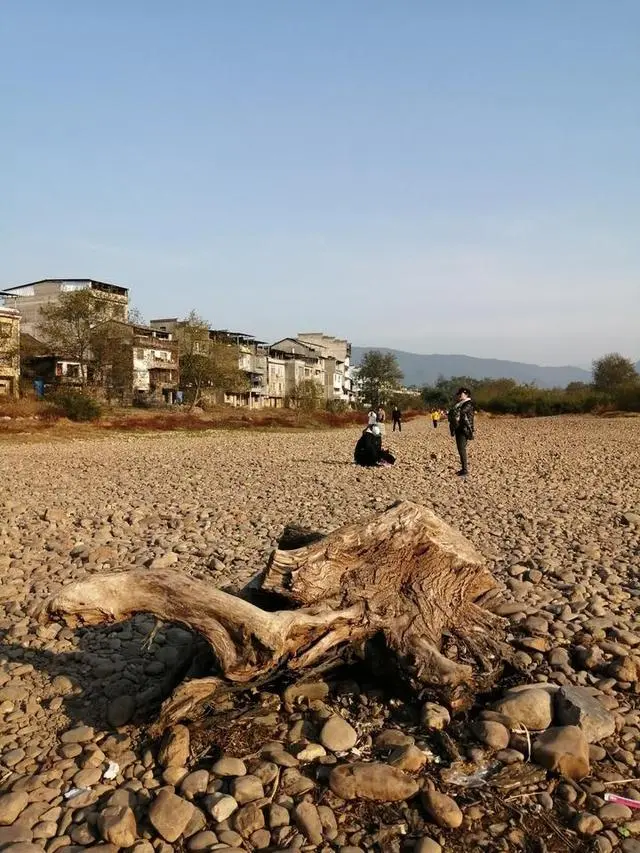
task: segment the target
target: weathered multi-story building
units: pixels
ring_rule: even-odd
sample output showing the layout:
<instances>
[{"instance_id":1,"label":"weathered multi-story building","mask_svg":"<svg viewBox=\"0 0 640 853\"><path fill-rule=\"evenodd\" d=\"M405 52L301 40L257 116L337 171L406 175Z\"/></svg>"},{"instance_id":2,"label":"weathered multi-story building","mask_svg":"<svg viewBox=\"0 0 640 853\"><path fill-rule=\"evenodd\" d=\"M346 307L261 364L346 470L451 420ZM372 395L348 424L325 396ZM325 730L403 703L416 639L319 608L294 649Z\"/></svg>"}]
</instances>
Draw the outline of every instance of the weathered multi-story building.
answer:
<instances>
[{"instance_id":1,"label":"weathered multi-story building","mask_svg":"<svg viewBox=\"0 0 640 853\"><path fill-rule=\"evenodd\" d=\"M20 333L21 370L23 386L33 382L39 396L51 388L62 385L79 388L83 382L80 362L72 356L61 352L53 352L51 348L28 333Z\"/></svg>"},{"instance_id":2,"label":"weathered multi-story building","mask_svg":"<svg viewBox=\"0 0 640 853\"><path fill-rule=\"evenodd\" d=\"M174 402L179 385L178 345L171 334L138 324L109 320L95 326L91 345L86 364L86 380L93 390L110 401L125 404L146 402L170 404ZM84 384L82 367L78 360L61 352L54 353L48 346L27 333L20 338L25 379L35 382L43 391L60 386L80 388Z\"/></svg>"},{"instance_id":3,"label":"weathered multi-story building","mask_svg":"<svg viewBox=\"0 0 640 853\"><path fill-rule=\"evenodd\" d=\"M248 406L252 408L284 406L286 400L294 399L304 383L311 381L317 386L319 400L350 402L356 400L351 380L350 366L351 346L348 341L320 333L303 333L294 338L286 338L269 345L246 333L210 329L207 336L210 341L236 349L238 369L246 376L246 387L240 390L226 389L222 395L217 394L216 399L235 406ZM150 327L178 335L187 323L176 318L151 320ZM206 343L201 342L201 349L206 349Z\"/></svg>"},{"instance_id":4,"label":"weathered multi-story building","mask_svg":"<svg viewBox=\"0 0 640 853\"><path fill-rule=\"evenodd\" d=\"M213 395L217 401L236 406L247 406L253 408L284 406L285 387L284 362L271 356L268 345L249 334L224 330L208 329L208 339L211 343L231 347L237 352L237 368L246 376L246 387L239 389L228 388ZM173 317L149 321L152 328L170 332L177 336L186 325L185 321Z\"/></svg>"},{"instance_id":5,"label":"weathered multi-story building","mask_svg":"<svg viewBox=\"0 0 640 853\"><path fill-rule=\"evenodd\" d=\"M268 395L266 403L269 407L277 408L284 407L286 382L286 374L285 363L282 359L269 355L267 358L267 377Z\"/></svg>"},{"instance_id":6,"label":"weathered multi-story building","mask_svg":"<svg viewBox=\"0 0 640 853\"><path fill-rule=\"evenodd\" d=\"M350 360L351 356L351 344L345 339L340 339L323 333L311 332L309 333L298 333L297 340L313 347L321 354L325 361L325 400L330 401L353 402L355 395L352 384Z\"/></svg>"},{"instance_id":7,"label":"weathered multi-story building","mask_svg":"<svg viewBox=\"0 0 640 853\"><path fill-rule=\"evenodd\" d=\"M18 397L19 393L20 381L20 313L14 309L0 306L0 396Z\"/></svg>"},{"instance_id":8,"label":"weathered multi-story building","mask_svg":"<svg viewBox=\"0 0 640 853\"><path fill-rule=\"evenodd\" d=\"M268 404L269 393L267 360L268 356L268 348L266 343L258 340L249 334L224 330L209 330L209 339L215 343L235 348L237 352L238 368L246 378L246 387L240 390L231 388L224 391L224 402L236 406L247 406L251 408L260 408Z\"/></svg>"},{"instance_id":9,"label":"weathered multi-story building","mask_svg":"<svg viewBox=\"0 0 640 853\"><path fill-rule=\"evenodd\" d=\"M21 331L38 338L42 307L58 300L62 294L80 290L90 290L95 297L110 306L110 317L115 320L124 321L128 319L129 302L128 289L117 285L90 279L45 279L38 281L12 287L5 289L2 294L5 305L17 309L21 316Z\"/></svg>"},{"instance_id":10,"label":"weathered multi-story building","mask_svg":"<svg viewBox=\"0 0 640 853\"><path fill-rule=\"evenodd\" d=\"M95 370L101 374L97 377L105 390L114 390L125 402L174 403L179 386L179 368L178 345L172 333L149 326L116 321L108 321L96 328L96 345L101 347L101 353L95 352Z\"/></svg>"},{"instance_id":11,"label":"weathered multi-story building","mask_svg":"<svg viewBox=\"0 0 640 853\"><path fill-rule=\"evenodd\" d=\"M319 349L293 337L283 339L271 345L269 349L271 357L284 362L285 388L285 398L294 399L303 383L312 382L319 386L319 395L324 396L326 383L325 364L324 357Z\"/></svg>"}]
</instances>

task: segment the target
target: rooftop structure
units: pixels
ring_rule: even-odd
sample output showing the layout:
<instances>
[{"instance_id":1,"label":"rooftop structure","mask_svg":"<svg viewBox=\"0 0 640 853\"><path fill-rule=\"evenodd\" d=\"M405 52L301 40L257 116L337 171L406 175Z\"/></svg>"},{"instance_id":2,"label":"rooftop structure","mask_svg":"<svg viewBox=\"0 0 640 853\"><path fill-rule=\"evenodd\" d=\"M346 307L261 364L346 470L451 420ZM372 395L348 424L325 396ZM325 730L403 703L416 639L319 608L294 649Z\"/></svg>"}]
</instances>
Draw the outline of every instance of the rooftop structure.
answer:
<instances>
[{"instance_id":1,"label":"rooftop structure","mask_svg":"<svg viewBox=\"0 0 640 853\"><path fill-rule=\"evenodd\" d=\"M11 307L20 311L22 331L37 337L42 307L58 300L62 294L69 293L80 290L91 290L97 298L111 305L111 315L114 320L126 321L128 316L129 298L128 288L105 282L89 279L44 279L4 289L0 295L6 307Z\"/></svg>"}]
</instances>

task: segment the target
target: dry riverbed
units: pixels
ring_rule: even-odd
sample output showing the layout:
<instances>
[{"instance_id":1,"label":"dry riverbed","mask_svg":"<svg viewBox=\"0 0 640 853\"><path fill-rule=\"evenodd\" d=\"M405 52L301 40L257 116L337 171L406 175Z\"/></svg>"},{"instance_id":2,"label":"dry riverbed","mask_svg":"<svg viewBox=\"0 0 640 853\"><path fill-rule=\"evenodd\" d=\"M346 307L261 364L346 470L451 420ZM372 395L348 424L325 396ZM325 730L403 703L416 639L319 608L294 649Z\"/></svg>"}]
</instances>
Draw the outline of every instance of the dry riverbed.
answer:
<instances>
[{"instance_id":1,"label":"dry riverbed","mask_svg":"<svg viewBox=\"0 0 640 853\"><path fill-rule=\"evenodd\" d=\"M231 849L419 850L583 850L640 852L640 822L627 807L604 802L607 791L640 799L638 772L640 634L637 607L640 590L640 418L584 418L521 420L479 418L477 440L470 445L471 477L459 481L454 446L443 424L435 431L425 417L407 424L400 436L387 430L386 443L399 457L392 469L362 470L350 464L358 429L309 432L227 432L126 435L45 443L6 443L0 450L0 848L27 853L135 847L135 853ZM323 733L328 717L342 716L355 733L363 757L415 744L422 755L443 761L429 735L429 715L362 685L332 685L326 702L307 697L287 711L276 696L255 697L266 731L249 747L230 738L227 756L245 760L222 768L201 740L178 731L173 760L144 739L144 723L194 643L188 631L142 616L112 628L73 631L33 620L39 604L65 584L93 573L136 566L164 565L210 579L212 585L238 587L262 566L288 522L326 532L382 509L397 498L423 502L474 542L505 587L506 607L524 673L519 681L589 689L604 709L602 736L588 747L589 775L576 782L545 774L511 791L512 803L501 810L482 790L448 787L463 811L459 829L409 797L391 807L345 809L343 800L327 791L327 773L349 752L350 732L336 745ZM528 738L514 733L501 745L503 723L489 714L461 744L462 756L480 768L500 754L503 766L528 763ZM391 744L380 732L398 729L407 741ZM104 779L110 761L118 765L114 779ZM260 756L260 746L271 742L271 752Z\"/></svg>"}]
</instances>

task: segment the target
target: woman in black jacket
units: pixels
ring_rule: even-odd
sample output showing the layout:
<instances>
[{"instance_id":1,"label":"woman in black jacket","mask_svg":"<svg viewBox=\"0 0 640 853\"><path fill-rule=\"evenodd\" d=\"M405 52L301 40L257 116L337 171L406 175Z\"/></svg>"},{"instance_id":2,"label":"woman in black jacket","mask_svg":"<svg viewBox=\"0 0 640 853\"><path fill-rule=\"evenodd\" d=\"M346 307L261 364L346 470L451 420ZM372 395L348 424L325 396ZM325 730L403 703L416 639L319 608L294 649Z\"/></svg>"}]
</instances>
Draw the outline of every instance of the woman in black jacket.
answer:
<instances>
[{"instance_id":1,"label":"woman in black jacket","mask_svg":"<svg viewBox=\"0 0 640 853\"><path fill-rule=\"evenodd\" d=\"M448 418L451 436L455 438L461 464L461 470L457 472L459 476L466 476L468 472L467 453L467 442L474 438L474 407L468 388L460 388L456 395L456 401L448 414Z\"/></svg>"},{"instance_id":2,"label":"woman in black jacket","mask_svg":"<svg viewBox=\"0 0 640 853\"><path fill-rule=\"evenodd\" d=\"M354 452L354 462L358 465L366 467L374 467L378 465L381 459L382 447L382 439L379 427L375 425L371 425L364 430L357 443Z\"/></svg>"}]
</instances>

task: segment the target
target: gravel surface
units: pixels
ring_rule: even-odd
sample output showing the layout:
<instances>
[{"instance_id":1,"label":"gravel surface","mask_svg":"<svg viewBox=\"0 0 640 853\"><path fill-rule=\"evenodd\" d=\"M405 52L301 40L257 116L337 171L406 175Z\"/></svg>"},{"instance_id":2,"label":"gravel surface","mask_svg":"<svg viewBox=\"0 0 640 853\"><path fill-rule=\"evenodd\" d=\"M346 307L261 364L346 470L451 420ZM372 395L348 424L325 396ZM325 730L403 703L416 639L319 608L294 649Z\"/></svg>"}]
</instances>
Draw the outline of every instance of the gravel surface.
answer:
<instances>
[{"instance_id":1,"label":"gravel surface","mask_svg":"<svg viewBox=\"0 0 640 853\"><path fill-rule=\"evenodd\" d=\"M399 436L388 429L385 443L399 458L395 468L362 470L350 463L359 429L290 433L254 432L170 433L4 446L0 449L0 824L0 847L19 853L89 848L101 842L141 853L169 853L175 841L191 850L279 846L396 849L359 831L334 830L335 813L310 803L309 782L279 754L250 770L248 783L199 769L185 777L189 744L179 732L165 749L177 751L176 763L163 766L141 742L135 724L166 690L168 676L192 649L192 635L175 626L158 626L146 615L112 628L74 632L56 625L39 626L30 617L39 603L66 583L96 572L142 565L170 566L210 579L212 584L238 586L264 565L286 523L327 531L364 517L400 498L426 503L477 545L506 587L504 613L513 621L513 637L532 680L592 689L607 713L575 710L576 697L562 713L561 729L549 729L538 751L549 768L558 766L556 744L592 731L591 762L605 762L584 792L554 783L537 810L556 808L576 839L587 838L595 850L640 850L640 825L625 806L604 803L604 785L635 777L640 732L638 596L640 592L640 418L479 419L476 439L469 447L471 475L464 481L456 477L455 447L442 423L436 431L426 419L409 422ZM524 757L503 710L475 727L477 739L508 763ZM485 827L477 849L520 850L515 824L507 822ZM273 781L268 766L289 774L296 792L269 804L260 796ZM429 825L416 850L454 849L443 819ZM305 753L330 766L332 756L305 734ZM606 789L639 797L640 780ZM109 759L120 764L116 780L102 778ZM548 695L539 690L537 713L548 713ZM580 740L581 762L589 761L589 746ZM80 798L64 799L71 786L82 790ZM463 827L481 817L468 808ZM240 805L237 816L219 817Z\"/></svg>"}]
</instances>

